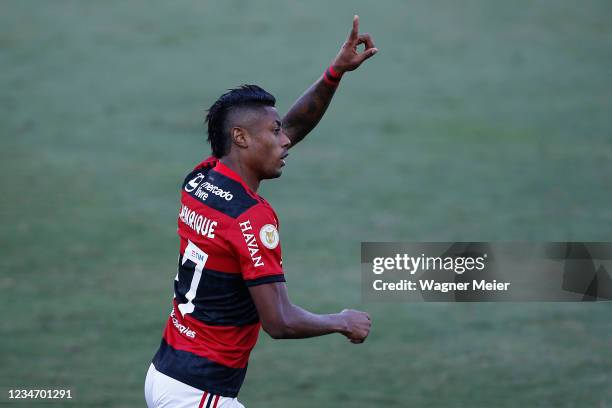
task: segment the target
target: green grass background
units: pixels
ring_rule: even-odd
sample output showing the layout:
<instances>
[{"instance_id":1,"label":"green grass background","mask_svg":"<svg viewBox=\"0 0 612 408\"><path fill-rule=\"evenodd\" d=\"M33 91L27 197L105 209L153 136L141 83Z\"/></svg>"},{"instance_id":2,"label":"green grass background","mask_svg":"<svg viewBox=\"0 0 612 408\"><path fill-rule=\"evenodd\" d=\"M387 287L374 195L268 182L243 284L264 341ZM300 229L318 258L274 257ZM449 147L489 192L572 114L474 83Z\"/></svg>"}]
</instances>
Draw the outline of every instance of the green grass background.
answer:
<instances>
[{"instance_id":1,"label":"green grass background","mask_svg":"<svg viewBox=\"0 0 612 408\"><path fill-rule=\"evenodd\" d=\"M361 304L359 245L361 241L506 240L612 240L612 4L608 1L357 1L353 2L297 1L50 1L10 0L0 4L0 212L0 307L0 388L60 387L73 389L75 400L45 406L143 407L143 379L169 311L178 244L175 232L180 182L188 170L208 153L201 114L227 87L254 82L275 93L281 113L325 69L347 34L353 13L361 14L361 29L372 34L381 52L359 70L346 76L322 124L291 154L282 179L264 183L259 192L273 204L281 220L284 261L292 301L316 312L334 312L348 306L369 310L375 324L366 344L354 347L339 335L299 341L273 341L263 334L253 354L240 399L248 407L418 406L423 407L612 407L612 305L608 303L573 304ZM9 404L5 398L3 406L32 406L31 402Z\"/></svg>"}]
</instances>

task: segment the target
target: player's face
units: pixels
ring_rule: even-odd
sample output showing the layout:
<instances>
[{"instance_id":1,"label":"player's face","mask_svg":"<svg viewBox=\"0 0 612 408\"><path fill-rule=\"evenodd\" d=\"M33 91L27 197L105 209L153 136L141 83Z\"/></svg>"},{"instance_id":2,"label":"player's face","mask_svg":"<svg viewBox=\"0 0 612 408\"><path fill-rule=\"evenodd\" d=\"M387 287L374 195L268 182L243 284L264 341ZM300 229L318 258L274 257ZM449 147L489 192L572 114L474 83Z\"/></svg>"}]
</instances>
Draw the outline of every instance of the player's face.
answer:
<instances>
[{"instance_id":1,"label":"player's face","mask_svg":"<svg viewBox=\"0 0 612 408\"><path fill-rule=\"evenodd\" d=\"M265 107L255 124L250 130L250 141L249 146L250 154L256 166L260 179L278 178L282 173L282 168L285 164L285 159L288 154L288 149L291 143L289 139L282 129L280 118L277 111L274 107Z\"/></svg>"}]
</instances>

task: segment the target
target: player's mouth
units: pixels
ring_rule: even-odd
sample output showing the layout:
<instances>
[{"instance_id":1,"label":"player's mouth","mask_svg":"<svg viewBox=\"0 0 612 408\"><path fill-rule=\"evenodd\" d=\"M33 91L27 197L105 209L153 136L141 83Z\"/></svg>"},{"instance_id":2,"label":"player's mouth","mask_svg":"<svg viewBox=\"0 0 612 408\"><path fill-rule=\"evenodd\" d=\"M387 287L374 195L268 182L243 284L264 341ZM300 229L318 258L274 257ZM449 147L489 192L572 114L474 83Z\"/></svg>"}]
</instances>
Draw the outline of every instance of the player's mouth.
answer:
<instances>
[{"instance_id":1,"label":"player's mouth","mask_svg":"<svg viewBox=\"0 0 612 408\"><path fill-rule=\"evenodd\" d=\"M286 158L287 158L289 154L287 153L285 153L282 157L281 155L281 160L282 166L285 166L286 164Z\"/></svg>"}]
</instances>

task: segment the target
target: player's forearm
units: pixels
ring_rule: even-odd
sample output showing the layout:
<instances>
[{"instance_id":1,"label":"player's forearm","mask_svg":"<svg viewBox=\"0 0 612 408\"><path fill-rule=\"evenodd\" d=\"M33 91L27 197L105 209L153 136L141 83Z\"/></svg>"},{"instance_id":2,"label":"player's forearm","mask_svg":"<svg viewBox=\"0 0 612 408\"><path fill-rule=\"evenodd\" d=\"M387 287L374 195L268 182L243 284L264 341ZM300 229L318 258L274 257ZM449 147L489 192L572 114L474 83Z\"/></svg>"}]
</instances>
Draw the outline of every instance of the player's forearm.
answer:
<instances>
[{"instance_id":1,"label":"player's forearm","mask_svg":"<svg viewBox=\"0 0 612 408\"><path fill-rule=\"evenodd\" d=\"M337 86L328 83L321 76L315 83L311 85L297 101L293 104L283 119L283 129L291 141L293 146L303 139L319 122L326 111L334 95Z\"/></svg>"},{"instance_id":2,"label":"player's forearm","mask_svg":"<svg viewBox=\"0 0 612 408\"><path fill-rule=\"evenodd\" d=\"M283 119L283 129L294 146L305 137L318 123L327 109L342 75L346 72L355 70L366 60L376 54L378 50L374 45L372 37L368 33L359 34L359 18L356 14L353 18L353 26L346 41L344 42L329 68L293 105ZM359 53L356 49L360 43L365 45L363 52Z\"/></svg>"},{"instance_id":3,"label":"player's forearm","mask_svg":"<svg viewBox=\"0 0 612 408\"><path fill-rule=\"evenodd\" d=\"M335 333L344 333L348 331L348 326L346 321L341 314L331 314L321 315L312 313L294 305L289 305L283 312L283 316L282 321L267 331L274 339L294 339L314 337Z\"/></svg>"}]
</instances>

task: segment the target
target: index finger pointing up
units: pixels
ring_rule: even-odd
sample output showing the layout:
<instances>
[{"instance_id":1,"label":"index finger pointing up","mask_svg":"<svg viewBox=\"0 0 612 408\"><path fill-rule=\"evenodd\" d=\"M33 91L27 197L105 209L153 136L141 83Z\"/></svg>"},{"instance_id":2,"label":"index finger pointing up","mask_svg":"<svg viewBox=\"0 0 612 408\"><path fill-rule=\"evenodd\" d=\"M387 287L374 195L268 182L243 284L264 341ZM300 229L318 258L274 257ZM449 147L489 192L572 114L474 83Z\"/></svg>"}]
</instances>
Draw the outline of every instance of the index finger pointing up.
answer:
<instances>
[{"instance_id":1,"label":"index finger pointing up","mask_svg":"<svg viewBox=\"0 0 612 408\"><path fill-rule=\"evenodd\" d=\"M347 40L350 41L357 41L358 37L358 33L359 17L358 15L354 15L353 22L353 26L351 32L350 32Z\"/></svg>"}]
</instances>

